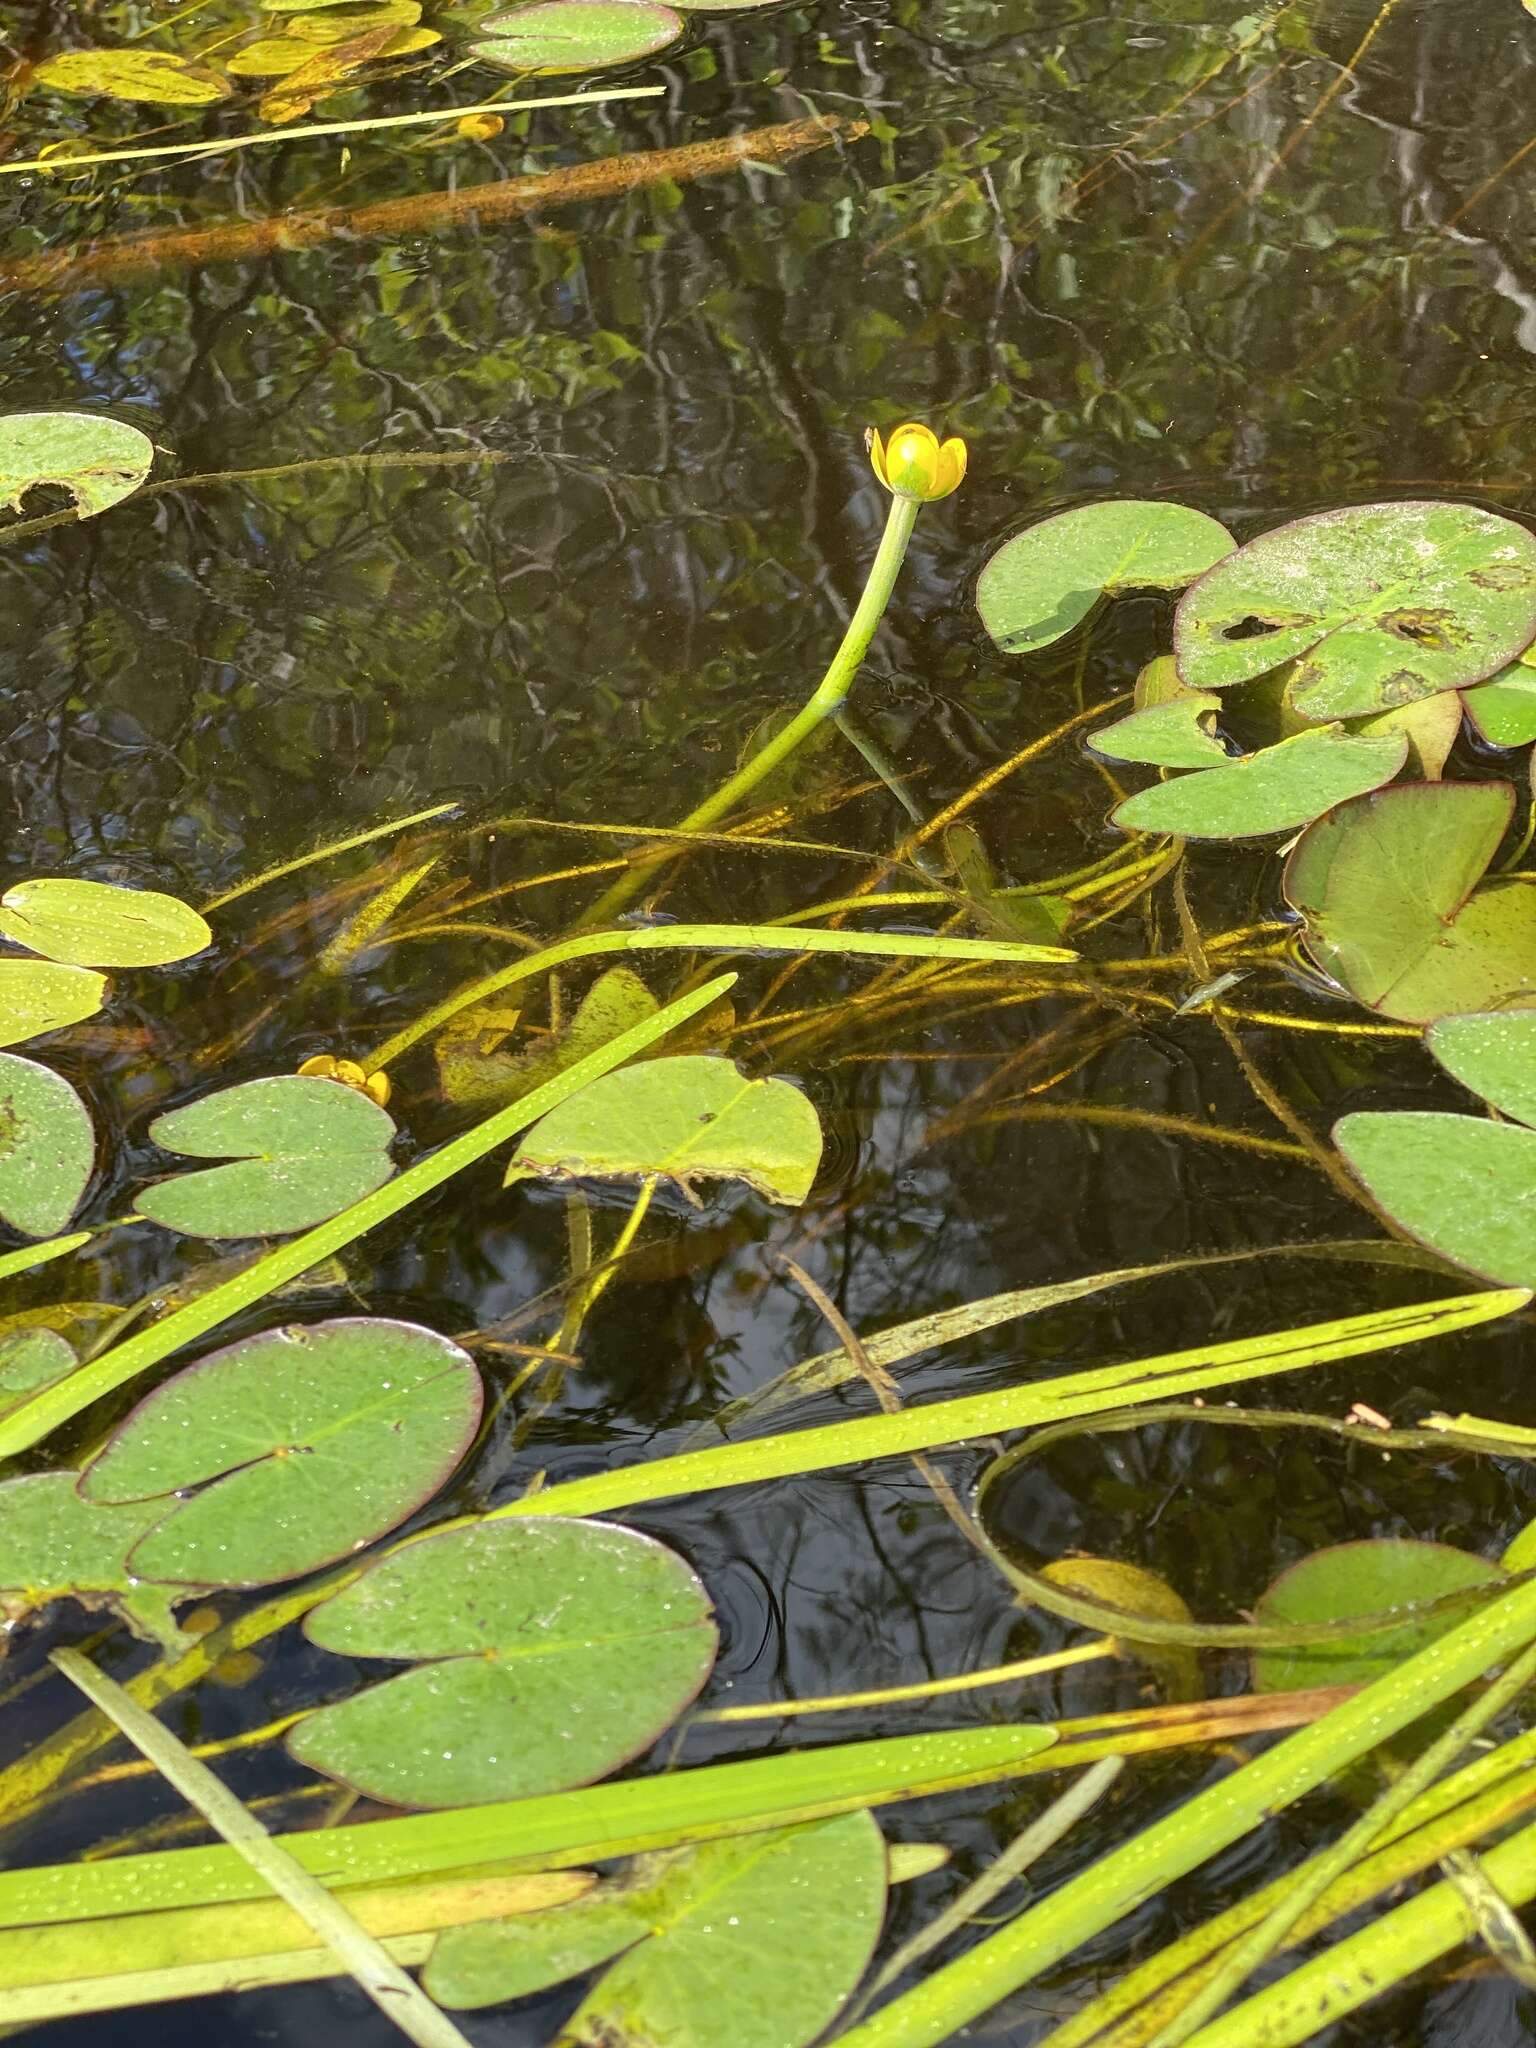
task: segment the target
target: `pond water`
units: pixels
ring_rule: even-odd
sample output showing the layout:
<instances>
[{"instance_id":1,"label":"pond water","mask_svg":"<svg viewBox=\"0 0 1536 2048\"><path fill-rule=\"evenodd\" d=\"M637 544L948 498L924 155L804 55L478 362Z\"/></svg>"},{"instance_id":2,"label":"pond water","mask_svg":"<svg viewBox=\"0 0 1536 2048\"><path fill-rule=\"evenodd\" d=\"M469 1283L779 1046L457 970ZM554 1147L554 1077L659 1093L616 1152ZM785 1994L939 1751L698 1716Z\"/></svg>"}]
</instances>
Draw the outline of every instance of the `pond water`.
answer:
<instances>
[{"instance_id":1,"label":"pond water","mask_svg":"<svg viewBox=\"0 0 1536 2048\"><path fill-rule=\"evenodd\" d=\"M461 808L442 839L405 834L398 861L438 847L459 890L436 908L552 937L578 918L604 877L521 883L613 856L614 840L540 825L670 825L722 779L762 720L809 693L856 600L886 513L862 429L914 417L966 436L972 469L959 493L928 509L851 706L863 738L928 817L1080 709L1119 700L1166 637L1167 599L1130 599L1040 657L1000 657L975 617L973 578L998 541L1040 515L1104 496L1178 498L1247 535L1313 509L1384 496L1458 497L1525 518L1536 405L1531 126L1536 24L1513 0L936 0L829 0L691 17L683 45L599 82L662 86L660 98L530 115L487 142L415 128L65 180L9 179L0 307L6 406L107 406L153 435L167 489L0 545L5 878L64 872L209 898L324 841L449 802ZM1177 1004L1199 984L1166 884L1075 939L1094 967L1071 991L1011 999L1001 978L861 1012L877 963L743 961L733 1055L810 1093L829 1138L814 1196L794 1213L744 1190L659 1198L635 1256L594 1312L560 1402L515 1430L516 1401L452 1499L462 1505L673 1450L723 1403L838 1340L776 1261L789 1252L864 1333L939 1307L1116 1267L1379 1233L1261 1099L1321 1137L1343 1111L1452 1101L1415 1044L1266 966L1231 996L1229 1035ZM686 1554L720 1607L725 1641L706 1707L852 1690L970 1670L1077 1638L1070 1625L1021 1610L907 1465L893 1462L651 1507L628 1518ZM1169 1425L1068 1446L1030 1466L999 1509L1006 1538L1036 1561L1081 1548L1162 1571L1201 1616L1233 1615L1318 1544L1381 1533L1436 1537L1493 1555L1533 1509L1520 1469ZM508 953L493 932L401 938L324 977L316 963L389 841L230 907L217 950L59 1042L59 1063L118 1107L103 1220L152 1166L147 1115L208 1087L367 1047ZM1435 1295L1424 1271L1273 1256L1114 1291L921 1358L900 1381L916 1402ZM481 1331L553 1291L515 1338L546 1335L569 1259L564 1198L481 1169L356 1249L326 1305ZM762 920L849 892L911 823L866 759L835 737L797 771L764 829L851 852L708 848L667 873L650 911L690 920ZM653 179L514 221L330 233L308 247L181 244L172 232L424 194L820 117L849 125L805 153ZM1243 1394L1255 1404L1526 1415L1527 1333L1518 1320ZM1115 851L1115 780L1072 733L969 810L1000 884L1078 872ZM687 1733L682 1762L993 1719L1130 1707L1152 1696L1134 1668L1097 1665L1020 1692ZM1308 1808L1127 1922L974 2030L1025 2048L1104 1977L1297 1852ZM59 2025L60 2044L300 2041L343 2025L358 2044L398 2038L351 1989L323 1985ZM1330 2039L1497 2047L1536 2040L1533 1996L1490 1974L1375 2005ZM893 1928L910 1933L1051 1794L1048 1778L888 1812L895 1839L945 1841L956 1861L898 1895ZM16 1301L133 1301L185 1273L189 1254L146 1225L19 1284ZM256 1725L314 1696L316 1654L287 1638L171 1721L198 1739ZM1050 1883L1228 1766L1200 1751L1126 1772L1101 1815L1041 1866ZM1187 895L1208 934L1276 916L1273 850L1224 844L1189 854ZM177 1801L136 1781L12 1838L9 1857L44 1861L177 1814ZM137 136L162 112L42 95L9 110L10 155L64 133ZM423 67L318 112L322 120L472 102L498 81ZM416 1146L463 1125L425 1057L401 1064L393 1110ZM541 2044L572 2001L565 1993L467 2022L477 2042ZM0 8L8 52L37 57L77 40L69 9ZM34 258L134 234L167 239L48 278ZM245 1796L282 1794L299 1776L263 1751L227 1766ZM87 1628L73 1612L19 1646L18 1672ZM860 1387L802 1401L797 1425L870 1409ZM156 24L148 5L94 9L103 42ZM68 1711L61 1684L11 1711L38 1735ZM940 1460L962 1492L991 1455L985 1445ZM247 24L215 0L207 40ZM593 1195L604 1233L629 1199Z\"/></svg>"}]
</instances>

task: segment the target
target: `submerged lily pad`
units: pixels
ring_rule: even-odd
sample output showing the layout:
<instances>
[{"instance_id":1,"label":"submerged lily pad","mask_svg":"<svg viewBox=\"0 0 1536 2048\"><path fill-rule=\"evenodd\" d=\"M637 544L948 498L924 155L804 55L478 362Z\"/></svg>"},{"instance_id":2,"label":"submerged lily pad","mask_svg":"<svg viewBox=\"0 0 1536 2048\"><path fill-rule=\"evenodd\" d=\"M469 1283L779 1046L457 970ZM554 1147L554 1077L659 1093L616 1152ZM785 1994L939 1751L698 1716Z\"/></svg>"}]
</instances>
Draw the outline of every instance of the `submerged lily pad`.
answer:
<instances>
[{"instance_id":1,"label":"submerged lily pad","mask_svg":"<svg viewBox=\"0 0 1536 2048\"><path fill-rule=\"evenodd\" d=\"M1368 737L1350 735L1337 725L1304 732L1255 754L1157 784L1121 802L1111 817L1122 829L1170 833L1189 838L1240 839L1294 830L1343 800L1388 782L1403 765L1409 743L1403 733Z\"/></svg>"},{"instance_id":2,"label":"submerged lily pad","mask_svg":"<svg viewBox=\"0 0 1536 2048\"><path fill-rule=\"evenodd\" d=\"M66 51L39 64L35 75L39 83L73 94L104 97L121 101L171 105L208 105L229 97L230 87L216 72L170 53L127 48Z\"/></svg>"},{"instance_id":3,"label":"submerged lily pad","mask_svg":"<svg viewBox=\"0 0 1536 2048\"><path fill-rule=\"evenodd\" d=\"M154 444L137 428L108 415L68 411L42 411L0 415L0 507L20 511L27 493L38 485L56 485L70 492L81 519L101 513L139 489L153 464Z\"/></svg>"},{"instance_id":4,"label":"submerged lily pad","mask_svg":"<svg viewBox=\"0 0 1536 2048\"><path fill-rule=\"evenodd\" d=\"M179 1640L170 1612L171 1593L136 1583L126 1563L129 1550L163 1509L160 1503L101 1506L85 1502L77 1492L73 1472L35 1474L0 1484L0 1615L12 1623L69 1596L88 1606L110 1606L122 1613L138 1633L166 1645Z\"/></svg>"},{"instance_id":5,"label":"submerged lily pad","mask_svg":"<svg viewBox=\"0 0 1536 2048\"><path fill-rule=\"evenodd\" d=\"M564 1029L523 1051L509 1054L498 1049L519 1014L502 1011L495 1001L468 1009L439 1037L436 1054L443 1095L460 1107L483 1109L499 1106L541 1085L614 1037L655 1015L660 1006L642 980L628 968L619 967L606 971L588 990Z\"/></svg>"},{"instance_id":6,"label":"submerged lily pad","mask_svg":"<svg viewBox=\"0 0 1536 2048\"><path fill-rule=\"evenodd\" d=\"M251 1586L294 1577L348 1554L397 1525L444 1484L472 1440L481 1414L482 1386L473 1361L453 1342L419 1325L379 1318L347 1318L263 1332L213 1353L151 1393L127 1417L78 1480L82 1497L97 1504L158 1500L154 1524L135 1545L129 1562L136 1576L161 1582Z\"/></svg>"},{"instance_id":7,"label":"submerged lily pad","mask_svg":"<svg viewBox=\"0 0 1536 2048\"><path fill-rule=\"evenodd\" d=\"M47 1238L65 1230L84 1192L94 1163L95 1137L89 1113L73 1085L52 1070L12 1054L0 1053L0 1220L29 1237Z\"/></svg>"},{"instance_id":8,"label":"submerged lily pad","mask_svg":"<svg viewBox=\"0 0 1536 2048\"><path fill-rule=\"evenodd\" d=\"M105 977L93 971L40 961L0 958L0 1045L13 1045L89 1018L100 1010L107 986Z\"/></svg>"},{"instance_id":9,"label":"submerged lily pad","mask_svg":"<svg viewBox=\"0 0 1536 2048\"><path fill-rule=\"evenodd\" d=\"M1536 1012L1454 1014L1438 1020L1427 1033L1426 1042L1434 1057L1450 1074L1504 1115L1536 1127Z\"/></svg>"},{"instance_id":10,"label":"submerged lily pad","mask_svg":"<svg viewBox=\"0 0 1536 2048\"><path fill-rule=\"evenodd\" d=\"M575 1905L449 1931L439 1937L422 1980L431 1995L446 2007L478 2007L546 1988L617 1953L618 1959L588 1994L560 2036L573 2048L641 2048L661 2042L675 2048L802 2048L825 2030L850 1996L869 1961L883 1920L887 1879L886 1845L870 1814L861 1811L798 1826L702 1844L673 1854L642 1859L626 1879L605 1886Z\"/></svg>"},{"instance_id":11,"label":"submerged lily pad","mask_svg":"<svg viewBox=\"0 0 1536 2048\"><path fill-rule=\"evenodd\" d=\"M485 17L479 27L488 39L472 44L470 54L486 63L517 72L551 75L580 72L633 62L662 50L682 36L683 20L671 7L648 0L536 0L536 4L505 10Z\"/></svg>"},{"instance_id":12,"label":"submerged lily pad","mask_svg":"<svg viewBox=\"0 0 1536 2048\"><path fill-rule=\"evenodd\" d=\"M695 1179L742 1179L771 1200L794 1205L805 1201L820 1161L822 1141L819 1119L809 1100L794 1085L778 1079L747 1080L730 1061L706 1055L681 1055L623 1067L589 1084L540 1121L520 1141L506 1175L506 1183L535 1176L570 1178L669 1178L690 1189Z\"/></svg>"},{"instance_id":13,"label":"submerged lily pad","mask_svg":"<svg viewBox=\"0 0 1536 2048\"><path fill-rule=\"evenodd\" d=\"M0 1415L67 1376L79 1363L75 1350L63 1336L44 1326L15 1328L0 1336Z\"/></svg>"},{"instance_id":14,"label":"submerged lily pad","mask_svg":"<svg viewBox=\"0 0 1536 2048\"><path fill-rule=\"evenodd\" d=\"M190 957L212 944L212 933L201 915L169 894L80 880L41 878L14 885L0 897L0 933L17 944L54 961L85 967L142 967L167 964Z\"/></svg>"},{"instance_id":15,"label":"submerged lily pad","mask_svg":"<svg viewBox=\"0 0 1536 2048\"><path fill-rule=\"evenodd\" d=\"M1220 523L1191 508L1161 501L1116 500L1074 508L1039 523L1003 545L982 568L975 601L989 635L1006 654L1030 653L1056 642L1085 618L1101 597L1138 589L1183 589L1237 545Z\"/></svg>"},{"instance_id":16,"label":"submerged lily pad","mask_svg":"<svg viewBox=\"0 0 1536 2048\"><path fill-rule=\"evenodd\" d=\"M1427 1603L1466 1589L1496 1585L1507 1576L1498 1565L1447 1545L1403 1539L1376 1539L1331 1546L1306 1557L1275 1580L1256 1604L1255 1617L1260 1623L1325 1623ZM1269 1692L1324 1686L1366 1684L1390 1671L1467 1616L1471 1607L1452 1607L1425 1618L1406 1617L1402 1626L1354 1639L1345 1636L1307 1646L1259 1653L1254 1660L1254 1689Z\"/></svg>"},{"instance_id":17,"label":"submerged lily pad","mask_svg":"<svg viewBox=\"0 0 1536 2048\"><path fill-rule=\"evenodd\" d=\"M1536 1287L1536 1131L1479 1117L1429 1112L1357 1112L1338 1120L1332 1135L1348 1166L1385 1211L1410 1235L1472 1272L1501 1284Z\"/></svg>"},{"instance_id":18,"label":"submerged lily pad","mask_svg":"<svg viewBox=\"0 0 1536 2048\"><path fill-rule=\"evenodd\" d=\"M1480 883L1511 819L1514 793L1507 783L1438 783L1396 786L1350 800L1310 826L1291 855L1284 874L1284 896L1306 921L1306 947L1318 965L1360 1001L1389 1017L1420 1024L1453 1012L1536 1005L1536 889L1512 879Z\"/></svg>"},{"instance_id":19,"label":"submerged lily pad","mask_svg":"<svg viewBox=\"0 0 1536 2048\"><path fill-rule=\"evenodd\" d=\"M353 1657L433 1660L308 1717L291 1733L288 1747L300 1761L396 1805L447 1806L530 1796L596 1780L647 1748L694 1698L713 1664L718 1638L705 1589L684 1561L648 1537L607 1524L550 1518L484 1523L431 1538L388 1557L307 1617L305 1631L320 1646Z\"/></svg>"},{"instance_id":20,"label":"submerged lily pad","mask_svg":"<svg viewBox=\"0 0 1536 2048\"><path fill-rule=\"evenodd\" d=\"M1472 506L1425 500L1352 507L1299 519L1257 538L1215 566L1186 592L1175 614L1175 653L1181 677L1192 688L1225 689L1290 661L1297 664L1288 687L1289 701L1304 718L1320 721L1379 713L1437 692L1481 682L1536 639L1536 538L1514 522Z\"/></svg>"},{"instance_id":21,"label":"submerged lily pad","mask_svg":"<svg viewBox=\"0 0 1536 2048\"><path fill-rule=\"evenodd\" d=\"M138 1212L169 1228L193 1237L228 1238L286 1234L313 1227L381 1186L394 1172L389 1150L396 1128L385 1110L361 1093L316 1076L287 1075L241 1083L162 1115L150 1127L151 1138L166 1149L231 1163L162 1181L144 1190L137 1199Z\"/></svg>"}]
</instances>

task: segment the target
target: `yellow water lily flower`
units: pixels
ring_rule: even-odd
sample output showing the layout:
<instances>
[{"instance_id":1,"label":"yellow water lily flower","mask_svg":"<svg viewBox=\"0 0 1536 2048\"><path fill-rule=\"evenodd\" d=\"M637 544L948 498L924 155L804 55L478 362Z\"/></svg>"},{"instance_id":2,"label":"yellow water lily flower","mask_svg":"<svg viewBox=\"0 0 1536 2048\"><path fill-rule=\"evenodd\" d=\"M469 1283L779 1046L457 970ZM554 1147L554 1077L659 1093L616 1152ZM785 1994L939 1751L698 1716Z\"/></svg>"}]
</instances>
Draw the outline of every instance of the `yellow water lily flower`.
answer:
<instances>
[{"instance_id":1,"label":"yellow water lily flower","mask_svg":"<svg viewBox=\"0 0 1536 2048\"><path fill-rule=\"evenodd\" d=\"M387 1104L390 1094L389 1077L381 1070L368 1075L357 1062L327 1054L320 1054L307 1059L296 1069L300 1075L329 1079L366 1095L381 1107Z\"/></svg>"},{"instance_id":2,"label":"yellow water lily flower","mask_svg":"<svg viewBox=\"0 0 1536 2048\"><path fill-rule=\"evenodd\" d=\"M868 442L872 467L880 483L895 495L925 502L937 501L953 492L965 478L967 452L965 443L956 436L941 442L929 427L914 422L898 426L884 444L878 431L869 429Z\"/></svg>"}]
</instances>

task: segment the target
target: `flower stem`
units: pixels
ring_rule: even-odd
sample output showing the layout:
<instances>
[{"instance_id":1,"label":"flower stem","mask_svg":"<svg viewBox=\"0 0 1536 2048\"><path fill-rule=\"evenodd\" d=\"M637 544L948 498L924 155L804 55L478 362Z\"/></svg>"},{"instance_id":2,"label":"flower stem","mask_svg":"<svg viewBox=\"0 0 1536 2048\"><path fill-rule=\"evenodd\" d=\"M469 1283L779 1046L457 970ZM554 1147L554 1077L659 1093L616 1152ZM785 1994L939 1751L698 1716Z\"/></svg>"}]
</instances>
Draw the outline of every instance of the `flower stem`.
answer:
<instances>
[{"instance_id":1,"label":"flower stem","mask_svg":"<svg viewBox=\"0 0 1536 2048\"><path fill-rule=\"evenodd\" d=\"M893 495L883 536L857 607L823 679L802 709L731 777L680 822L679 831L704 831L733 809L845 703L855 677L888 604L916 522L920 500ZM676 855L668 851L643 860L619 879L581 920L582 928L610 922L634 897L660 862Z\"/></svg>"}]
</instances>

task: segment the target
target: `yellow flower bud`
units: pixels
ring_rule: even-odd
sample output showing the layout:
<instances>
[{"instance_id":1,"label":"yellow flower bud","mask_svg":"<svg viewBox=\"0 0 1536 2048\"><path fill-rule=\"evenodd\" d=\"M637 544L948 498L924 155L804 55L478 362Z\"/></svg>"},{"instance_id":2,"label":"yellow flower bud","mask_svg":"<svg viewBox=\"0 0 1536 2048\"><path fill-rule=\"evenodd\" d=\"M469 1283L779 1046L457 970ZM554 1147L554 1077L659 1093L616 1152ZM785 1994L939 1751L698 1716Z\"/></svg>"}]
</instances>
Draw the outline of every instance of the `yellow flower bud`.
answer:
<instances>
[{"instance_id":1,"label":"yellow flower bud","mask_svg":"<svg viewBox=\"0 0 1536 2048\"><path fill-rule=\"evenodd\" d=\"M884 444L877 430L869 430L869 450L872 467L880 483L895 495L930 503L953 493L965 476L967 453L964 441L956 437L941 442L928 426L908 422L896 428Z\"/></svg>"},{"instance_id":2,"label":"yellow flower bud","mask_svg":"<svg viewBox=\"0 0 1536 2048\"><path fill-rule=\"evenodd\" d=\"M389 1078L382 1070L368 1075L357 1062L329 1054L319 1054L306 1059L297 1070L300 1075L328 1079L363 1093L383 1108L391 1095Z\"/></svg>"}]
</instances>

